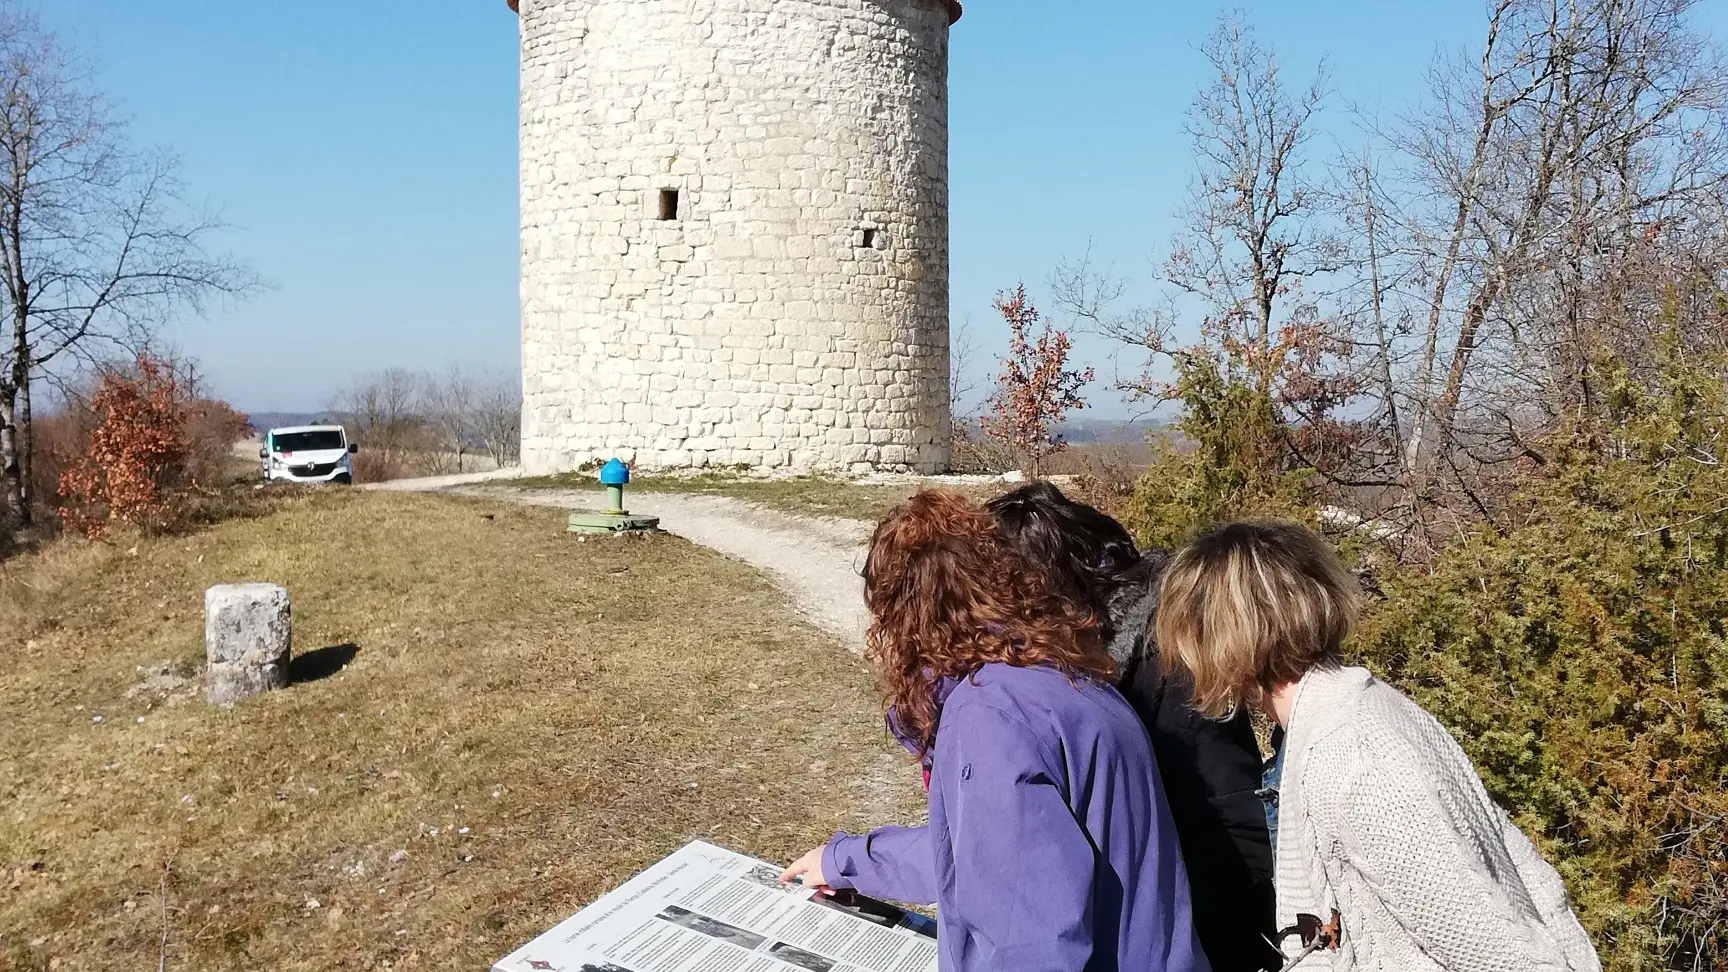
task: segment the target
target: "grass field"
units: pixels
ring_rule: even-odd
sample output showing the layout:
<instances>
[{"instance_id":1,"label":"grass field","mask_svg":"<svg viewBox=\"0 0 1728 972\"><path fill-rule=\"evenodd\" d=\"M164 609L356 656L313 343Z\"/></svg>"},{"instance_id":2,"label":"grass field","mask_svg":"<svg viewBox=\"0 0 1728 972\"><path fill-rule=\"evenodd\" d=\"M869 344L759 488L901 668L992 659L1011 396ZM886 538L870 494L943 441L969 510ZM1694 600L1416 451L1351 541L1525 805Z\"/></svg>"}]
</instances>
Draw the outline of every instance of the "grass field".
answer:
<instances>
[{"instance_id":1,"label":"grass field","mask_svg":"<svg viewBox=\"0 0 1728 972\"><path fill-rule=\"evenodd\" d=\"M561 513L447 498L331 491L276 499L267 513L188 537L54 547L0 571L0 703L6 738L0 754L0 969L480 969L675 847L697 836L772 859L787 859L839 829L914 818L921 800L915 772L894 753L862 665L831 639L792 620L778 594L754 571L672 538L578 542L560 530ZM202 592L208 584L246 580L282 582L293 595L298 684L228 710L210 708L175 683L196 673L202 659Z\"/></svg>"}]
</instances>

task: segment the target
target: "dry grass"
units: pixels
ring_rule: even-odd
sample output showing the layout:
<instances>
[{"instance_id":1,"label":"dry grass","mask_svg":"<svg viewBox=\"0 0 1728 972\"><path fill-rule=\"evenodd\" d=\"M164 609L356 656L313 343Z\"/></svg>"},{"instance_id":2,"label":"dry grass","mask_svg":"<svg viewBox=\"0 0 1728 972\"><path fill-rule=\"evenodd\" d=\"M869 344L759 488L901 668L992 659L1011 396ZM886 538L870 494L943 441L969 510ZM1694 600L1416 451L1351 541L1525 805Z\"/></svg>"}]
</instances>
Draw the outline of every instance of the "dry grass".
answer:
<instances>
[{"instance_id":1,"label":"dry grass","mask_svg":"<svg viewBox=\"0 0 1728 972\"><path fill-rule=\"evenodd\" d=\"M799 516L850 518L872 522L880 519L927 483L910 483L891 485L862 484L842 478L816 475L779 478L766 478L728 473L708 473L685 476L635 475L630 491L709 494L729 496ZM574 473L510 481L511 488L574 490L593 490L597 502L603 497L593 473ZM1011 488L1002 483L957 487L978 501L987 500Z\"/></svg>"},{"instance_id":2,"label":"dry grass","mask_svg":"<svg viewBox=\"0 0 1728 972\"><path fill-rule=\"evenodd\" d=\"M789 620L780 596L750 569L676 540L578 542L560 531L560 513L446 498L326 491L285 497L273 512L187 537L140 540L137 549L65 546L17 560L0 579L0 704L7 730L0 779L0 969L258 969L480 969L637 870L695 836L781 860L843 829L916 813L916 773L893 757L866 673L836 642ZM345 669L224 711L162 693L201 662L203 588L236 579L282 582L294 596L297 652L330 663L357 649ZM140 694L141 668L168 672Z\"/></svg>"}]
</instances>

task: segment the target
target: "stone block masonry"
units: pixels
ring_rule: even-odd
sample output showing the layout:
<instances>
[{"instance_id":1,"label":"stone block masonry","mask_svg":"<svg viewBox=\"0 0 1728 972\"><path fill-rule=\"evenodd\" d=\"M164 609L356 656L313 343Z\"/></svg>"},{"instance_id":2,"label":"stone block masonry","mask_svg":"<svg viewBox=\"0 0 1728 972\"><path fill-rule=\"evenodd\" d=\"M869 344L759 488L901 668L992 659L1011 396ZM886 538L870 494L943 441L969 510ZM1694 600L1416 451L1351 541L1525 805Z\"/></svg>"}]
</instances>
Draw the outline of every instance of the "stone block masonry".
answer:
<instances>
[{"instance_id":1,"label":"stone block masonry","mask_svg":"<svg viewBox=\"0 0 1728 972\"><path fill-rule=\"evenodd\" d=\"M809 470L942 472L949 458L947 77L950 6L945 0L521 0L521 111L522 355L524 370L523 463L531 474L563 471L617 455L642 468L752 467Z\"/></svg>"},{"instance_id":2,"label":"stone block masonry","mask_svg":"<svg viewBox=\"0 0 1728 972\"><path fill-rule=\"evenodd\" d=\"M218 585L206 591L206 698L211 705L227 705L269 690L286 688L290 683L291 617L288 593L281 587L268 584Z\"/></svg>"}]
</instances>

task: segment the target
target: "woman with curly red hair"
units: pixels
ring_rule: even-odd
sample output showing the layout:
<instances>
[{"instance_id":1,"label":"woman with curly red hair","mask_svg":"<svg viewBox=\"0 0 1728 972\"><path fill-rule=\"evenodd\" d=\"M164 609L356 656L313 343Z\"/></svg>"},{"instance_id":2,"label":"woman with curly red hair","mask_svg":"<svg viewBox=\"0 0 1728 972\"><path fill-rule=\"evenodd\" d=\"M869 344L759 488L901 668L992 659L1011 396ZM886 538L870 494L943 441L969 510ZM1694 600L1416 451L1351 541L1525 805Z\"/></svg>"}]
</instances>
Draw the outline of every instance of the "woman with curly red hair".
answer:
<instances>
[{"instance_id":1,"label":"woman with curly red hair","mask_svg":"<svg viewBox=\"0 0 1728 972\"><path fill-rule=\"evenodd\" d=\"M1099 646L1099 619L1060 595L998 535L994 518L955 493L926 490L889 515L875 530L865 570L866 601L873 618L866 650L888 702L890 728L929 770L929 824L918 828L884 827L862 836L839 835L794 863L781 877L821 889L854 889L871 896L938 906L940 969L1050 972L1137 969L1206 972L1208 966L1192 929L1187 879L1144 727L1112 685L1113 665Z\"/></svg>"}]
</instances>

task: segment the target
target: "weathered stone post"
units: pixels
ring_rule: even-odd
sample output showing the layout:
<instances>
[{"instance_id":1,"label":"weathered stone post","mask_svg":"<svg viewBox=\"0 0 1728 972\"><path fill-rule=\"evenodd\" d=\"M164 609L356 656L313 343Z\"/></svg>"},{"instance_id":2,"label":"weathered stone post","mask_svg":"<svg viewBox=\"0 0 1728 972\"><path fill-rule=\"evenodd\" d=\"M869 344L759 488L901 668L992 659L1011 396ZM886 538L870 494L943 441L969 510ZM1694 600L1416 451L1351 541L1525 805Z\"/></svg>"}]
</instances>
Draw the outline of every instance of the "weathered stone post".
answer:
<instances>
[{"instance_id":1,"label":"weathered stone post","mask_svg":"<svg viewBox=\"0 0 1728 972\"><path fill-rule=\"evenodd\" d=\"M219 585L206 590L206 699L211 705L226 705L264 692L287 687L290 679L291 619L288 594L282 587L269 584Z\"/></svg>"}]
</instances>

